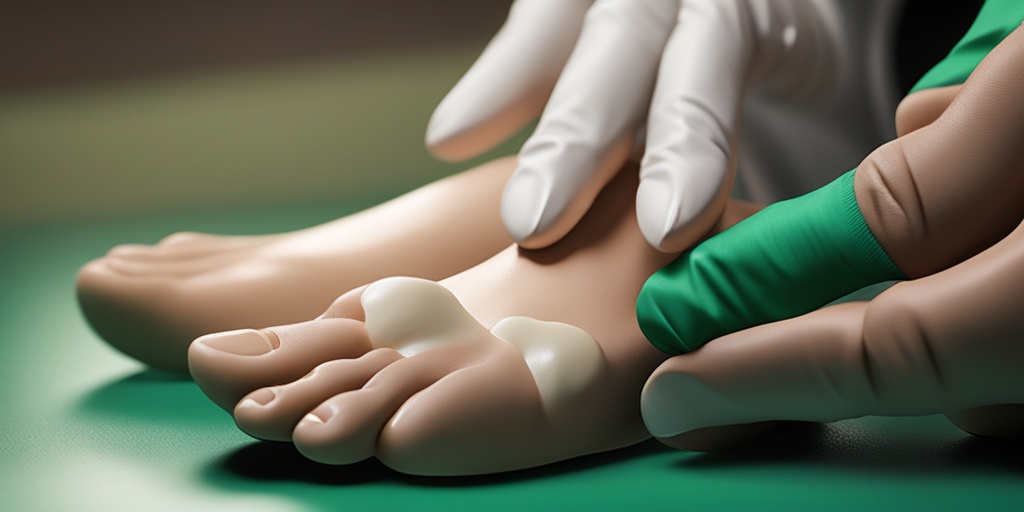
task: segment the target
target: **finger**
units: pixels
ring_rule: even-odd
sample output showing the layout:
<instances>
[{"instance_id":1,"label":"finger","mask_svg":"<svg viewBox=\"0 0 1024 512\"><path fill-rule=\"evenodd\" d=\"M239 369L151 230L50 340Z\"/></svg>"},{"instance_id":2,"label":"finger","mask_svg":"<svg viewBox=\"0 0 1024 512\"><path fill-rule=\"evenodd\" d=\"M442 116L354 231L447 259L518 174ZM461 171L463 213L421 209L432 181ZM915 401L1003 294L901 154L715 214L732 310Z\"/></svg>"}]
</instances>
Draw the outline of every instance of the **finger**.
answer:
<instances>
[{"instance_id":1,"label":"finger","mask_svg":"<svg viewBox=\"0 0 1024 512\"><path fill-rule=\"evenodd\" d=\"M580 38L551 96L535 132L522 148L518 167L505 188L501 208L502 220L513 239L525 247L534 248L547 246L564 236L583 216L600 190L623 164L631 151L633 134L643 119L651 96L659 58L677 15L678 3L661 0L599 0L588 12Z\"/></svg>"},{"instance_id":2,"label":"finger","mask_svg":"<svg viewBox=\"0 0 1024 512\"><path fill-rule=\"evenodd\" d=\"M1024 72L1024 30L1018 29L1007 37L982 61L937 120L875 150L858 168L855 183L855 194L870 230L886 253L907 276L918 277L949 267L1004 237L1016 227L1024 213L1024 150L1019 136L1024 130L1024 102L1019 100Z\"/></svg>"},{"instance_id":3,"label":"finger","mask_svg":"<svg viewBox=\"0 0 1024 512\"><path fill-rule=\"evenodd\" d=\"M749 424L772 420L831 421L868 415L919 415L997 404L1024 403L1024 382L1019 377L1024 361L1024 319L1019 310L1024 298L1024 223L1009 236L976 257L941 273L896 285L869 303L849 303L823 309L798 318L761 326L725 336L691 354L672 358L655 372L644 389L642 403L645 421L652 433L678 447L689 447L686 433L698 431L706 438L708 427Z\"/></svg>"},{"instance_id":4,"label":"finger","mask_svg":"<svg viewBox=\"0 0 1024 512\"><path fill-rule=\"evenodd\" d=\"M837 37L819 3L805 4L791 1L751 2L744 0L685 0L682 5L676 26L665 47L647 123L647 147L641 166L641 183L637 197L637 212L641 231L652 246L667 252L682 250L690 246L709 229L722 210L734 183L737 134L742 101L750 85L767 80L777 89L804 89L816 80L808 78L808 69L833 70L835 61L832 40ZM821 89L825 84L819 83L812 86Z\"/></svg>"},{"instance_id":5,"label":"finger","mask_svg":"<svg viewBox=\"0 0 1024 512\"><path fill-rule=\"evenodd\" d=\"M667 352L691 350L726 333L802 314L866 285L887 280L928 275L958 263L1006 236L1024 216L1024 149L1018 137L1024 129L1024 103L1017 100L1024 62L1024 31L1019 30L1004 41L977 68L948 109L936 121L874 151L855 171L810 194L777 204L719 236L710 239L656 273L645 284L638 300L638 321L650 340ZM686 293L678 293L683 282Z\"/></svg>"},{"instance_id":6,"label":"finger","mask_svg":"<svg viewBox=\"0 0 1024 512\"><path fill-rule=\"evenodd\" d=\"M442 101L433 114L427 128L426 143L432 154L441 159L454 161L468 159L490 149L510 136L539 114L576 42L586 11L593 0L517 0L512 7L506 22L471 68Z\"/></svg>"}]
</instances>

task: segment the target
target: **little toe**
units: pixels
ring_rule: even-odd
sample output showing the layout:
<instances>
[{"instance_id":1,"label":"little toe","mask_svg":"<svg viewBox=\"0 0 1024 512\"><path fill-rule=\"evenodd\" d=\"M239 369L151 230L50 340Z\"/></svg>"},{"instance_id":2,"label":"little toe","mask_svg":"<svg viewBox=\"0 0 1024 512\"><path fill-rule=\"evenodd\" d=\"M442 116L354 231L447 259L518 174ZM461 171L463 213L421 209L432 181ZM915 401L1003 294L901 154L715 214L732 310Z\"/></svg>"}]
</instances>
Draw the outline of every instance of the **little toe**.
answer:
<instances>
[{"instance_id":1,"label":"little toe","mask_svg":"<svg viewBox=\"0 0 1024 512\"><path fill-rule=\"evenodd\" d=\"M346 359L329 361L318 366L306 376L287 384L257 390L243 398L234 409L234 418L240 429L254 437L265 440L290 441L293 431L303 416L334 395L362 388L372 377L385 367L402 358L398 352L390 349L376 349L357 359Z\"/></svg>"},{"instance_id":2,"label":"little toe","mask_svg":"<svg viewBox=\"0 0 1024 512\"><path fill-rule=\"evenodd\" d=\"M197 233L176 233L165 238L155 245L135 244L124 244L116 246L107 252L106 257L125 261L158 263L187 260L254 249L275 239L279 235L247 236L231 236L209 235Z\"/></svg>"},{"instance_id":3,"label":"little toe","mask_svg":"<svg viewBox=\"0 0 1024 512\"><path fill-rule=\"evenodd\" d=\"M186 231L174 233L163 238L155 245L158 247L174 247L219 245L237 238L243 239L248 237L236 237L195 232Z\"/></svg>"},{"instance_id":4,"label":"little toe","mask_svg":"<svg viewBox=\"0 0 1024 512\"><path fill-rule=\"evenodd\" d=\"M246 329L213 334L200 337L191 344L188 351L188 366L192 377L206 395L219 406L231 412L242 397L257 389L295 381L323 362L338 359L357 358L372 350L364 323L349 319L319 319L311 321L260 330Z\"/></svg>"},{"instance_id":5,"label":"little toe","mask_svg":"<svg viewBox=\"0 0 1024 512\"><path fill-rule=\"evenodd\" d=\"M138 258L142 259L151 257L158 252L154 246L142 244L121 244L112 248L106 253L105 257L110 258L133 259Z\"/></svg>"},{"instance_id":6,"label":"little toe","mask_svg":"<svg viewBox=\"0 0 1024 512\"><path fill-rule=\"evenodd\" d=\"M456 351L444 350L451 347L445 347L407 358L401 359L386 367L369 381L363 388L339 394L329 398L300 420L291 435L297 449L309 459L328 464L347 464L357 462L374 455L378 437L383 427L409 398L446 376L465 362Z\"/></svg>"},{"instance_id":7,"label":"little toe","mask_svg":"<svg viewBox=\"0 0 1024 512\"><path fill-rule=\"evenodd\" d=\"M222 269L239 262L238 255L227 252L213 253L193 256L181 256L163 255L148 257L123 258L119 257L110 257L102 259L111 269L125 276L132 277L162 277L182 279L197 276L210 271Z\"/></svg>"}]
</instances>

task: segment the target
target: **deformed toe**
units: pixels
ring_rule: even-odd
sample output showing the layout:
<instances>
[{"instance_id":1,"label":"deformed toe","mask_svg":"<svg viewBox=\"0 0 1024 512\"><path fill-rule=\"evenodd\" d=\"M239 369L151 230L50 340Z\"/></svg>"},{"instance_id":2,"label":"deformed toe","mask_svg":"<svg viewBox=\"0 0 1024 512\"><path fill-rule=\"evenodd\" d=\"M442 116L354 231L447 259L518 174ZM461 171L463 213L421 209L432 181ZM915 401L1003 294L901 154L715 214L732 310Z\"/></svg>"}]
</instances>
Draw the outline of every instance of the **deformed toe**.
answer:
<instances>
[{"instance_id":1,"label":"deformed toe","mask_svg":"<svg viewBox=\"0 0 1024 512\"><path fill-rule=\"evenodd\" d=\"M259 439L284 441L291 440L292 432L303 416L334 395L360 388L384 367L401 358L401 354L389 349L373 350L361 358L330 361L320 365L307 375L293 382L284 385L256 390L242 399L234 409L234 418L240 429Z\"/></svg>"}]
</instances>

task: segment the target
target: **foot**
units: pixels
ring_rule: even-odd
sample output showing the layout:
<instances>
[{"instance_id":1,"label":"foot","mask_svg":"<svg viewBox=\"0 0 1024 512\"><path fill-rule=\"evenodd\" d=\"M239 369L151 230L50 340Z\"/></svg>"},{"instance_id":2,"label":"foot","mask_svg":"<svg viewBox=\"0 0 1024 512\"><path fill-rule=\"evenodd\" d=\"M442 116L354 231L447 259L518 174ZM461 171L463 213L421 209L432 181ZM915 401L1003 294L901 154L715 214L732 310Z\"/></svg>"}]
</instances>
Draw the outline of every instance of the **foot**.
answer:
<instances>
[{"instance_id":1,"label":"foot","mask_svg":"<svg viewBox=\"0 0 1024 512\"><path fill-rule=\"evenodd\" d=\"M644 340L635 319L635 300L645 279L675 256L652 250L639 233L634 214L635 168L623 172L602 194L582 223L560 243L538 252L511 247L479 265L438 283L402 278L386 279L343 295L318 319L300 324L212 335L195 340L189 351L190 368L197 383L219 405L233 414L238 425L257 439L291 440L304 455L324 463L344 464L375 456L396 470L416 474L471 474L513 470L636 443L649 437L639 415L639 393L648 374L667 357ZM737 209L730 209L724 224L736 221Z\"/></svg>"},{"instance_id":2,"label":"foot","mask_svg":"<svg viewBox=\"0 0 1024 512\"><path fill-rule=\"evenodd\" d=\"M438 182L364 212L309 229L278 235L235 237L185 233L174 234L154 246L126 245L115 247L107 255L87 264L79 273L77 286L80 304L89 322L106 341L126 354L157 368L185 372L187 345L199 335L244 327L277 325L301 321L319 314L341 292L392 275L410 275L439 279L461 271L497 253L509 243L499 220L497 205L502 187L515 162L505 158Z\"/></svg>"}]
</instances>

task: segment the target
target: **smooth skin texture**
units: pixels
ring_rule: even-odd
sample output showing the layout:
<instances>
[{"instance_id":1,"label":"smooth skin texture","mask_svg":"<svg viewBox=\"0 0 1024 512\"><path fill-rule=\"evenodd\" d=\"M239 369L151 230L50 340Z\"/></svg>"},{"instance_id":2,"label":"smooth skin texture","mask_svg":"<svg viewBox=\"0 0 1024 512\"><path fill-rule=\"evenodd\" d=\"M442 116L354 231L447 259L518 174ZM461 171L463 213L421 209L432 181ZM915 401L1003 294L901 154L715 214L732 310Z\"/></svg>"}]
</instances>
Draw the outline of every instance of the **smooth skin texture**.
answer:
<instances>
[{"instance_id":1,"label":"smooth skin texture","mask_svg":"<svg viewBox=\"0 0 1024 512\"><path fill-rule=\"evenodd\" d=\"M1024 363L1021 308L1024 298L1024 164L1024 103L1019 96L1024 84L1024 31L1018 29L995 48L963 86L922 91L908 97L898 111L901 137L872 153L858 168L854 190L868 226L892 261L912 280L897 284L871 301L837 305L799 317L727 335L690 354L672 358L658 368L644 388L642 401L645 421L653 434L667 444L684 449L706 450L730 447L764 431L775 420L830 421L867 415L918 415L943 412L959 427L979 435L1019 437L1024 430L1024 383L1019 376Z\"/></svg>"},{"instance_id":2,"label":"smooth skin texture","mask_svg":"<svg viewBox=\"0 0 1024 512\"><path fill-rule=\"evenodd\" d=\"M635 443L649 437L639 415L639 392L648 375L666 357L647 342L636 323L634 305L639 289L648 276L675 256L651 249L636 226L633 199L637 184L635 165L626 167L600 195L593 209L565 239L543 250L525 250L513 245L483 263L442 281L475 320L488 330L505 317L520 316L564 323L581 329L595 338L603 356L602 369L570 400L544 403L522 354L512 345L484 331L472 339L431 348L405 357L392 348L374 349L366 330L361 287L342 296L317 320L259 331L247 330L199 338L189 349L189 364L194 379L213 401L232 413L241 429L259 438L292 441L304 455L324 463L343 464L374 456L400 472L436 475L489 473L533 466ZM751 213L751 206L732 202L717 231Z\"/></svg>"},{"instance_id":3,"label":"smooth skin texture","mask_svg":"<svg viewBox=\"0 0 1024 512\"><path fill-rule=\"evenodd\" d=\"M502 187L515 162L504 158L429 185L368 210L329 223L291 233L245 237L218 236L195 233L177 233L152 246L122 244L82 268L77 279L78 299L86 318L102 338L120 351L153 367L178 372L187 372L186 350L191 341L204 334L248 327L263 327L302 321L317 316L342 292L388 276L407 275L439 280L487 259L511 243L502 229L497 207Z\"/></svg>"}]
</instances>

